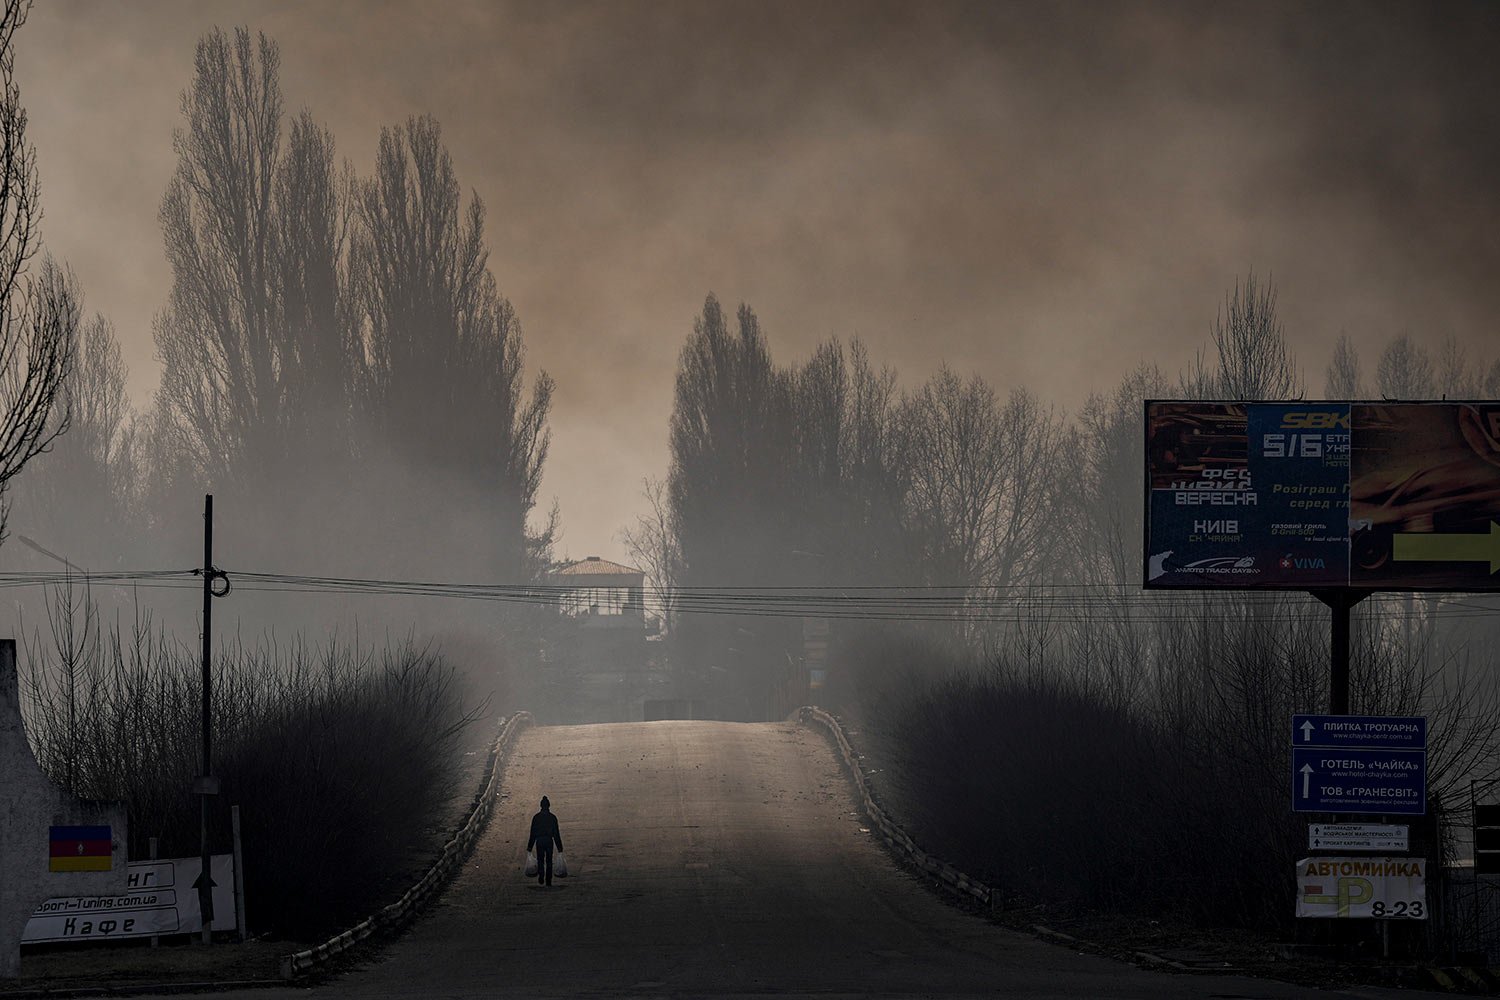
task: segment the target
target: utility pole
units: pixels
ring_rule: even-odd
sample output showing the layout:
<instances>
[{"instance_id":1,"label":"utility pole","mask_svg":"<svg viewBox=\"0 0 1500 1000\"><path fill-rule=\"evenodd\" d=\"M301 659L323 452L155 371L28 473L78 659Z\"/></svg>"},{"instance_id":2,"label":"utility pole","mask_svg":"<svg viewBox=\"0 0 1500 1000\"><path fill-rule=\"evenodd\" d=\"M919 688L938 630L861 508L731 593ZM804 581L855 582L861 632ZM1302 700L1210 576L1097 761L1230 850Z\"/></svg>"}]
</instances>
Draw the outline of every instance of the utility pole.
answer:
<instances>
[{"instance_id":1,"label":"utility pole","mask_svg":"<svg viewBox=\"0 0 1500 1000\"><path fill-rule=\"evenodd\" d=\"M211 602L214 597L223 595L212 590L215 577L224 575L214 569L212 557L213 523L213 495L205 496L204 517L203 608L202 631L201 718L202 740L202 772L193 789L200 796L200 828L201 872L197 884L202 926L202 942L210 945L212 940L213 906L210 850L208 833L210 812L210 796L217 794L219 784L212 774L211 664Z\"/></svg>"},{"instance_id":2,"label":"utility pole","mask_svg":"<svg viewBox=\"0 0 1500 1000\"><path fill-rule=\"evenodd\" d=\"M198 884L203 943L210 944L212 939L213 903L211 888L211 857L208 836L210 794L213 787L211 761L212 735L211 702L211 621L213 565L212 556L213 496L209 494L205 496L204 521L203 610L201 705L202 737L202 780L200 786L200 842L202 867Z\"/></svg>"}]
</instances>

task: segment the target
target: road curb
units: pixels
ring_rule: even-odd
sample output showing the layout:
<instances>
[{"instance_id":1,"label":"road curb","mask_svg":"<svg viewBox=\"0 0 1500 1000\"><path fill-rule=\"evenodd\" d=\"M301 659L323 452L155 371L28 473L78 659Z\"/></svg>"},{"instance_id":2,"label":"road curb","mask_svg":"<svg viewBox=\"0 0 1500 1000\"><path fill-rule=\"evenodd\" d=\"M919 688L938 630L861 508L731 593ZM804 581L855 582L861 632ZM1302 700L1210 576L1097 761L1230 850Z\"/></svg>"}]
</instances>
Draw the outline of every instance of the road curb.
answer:
<instances>
[{"instance_id":1,"label":"road curb","mask_svg":"<svg viewBox=\"0 0 1500 1000\"><path fill-rule=\"evenodd\" d=\"M0 1000L74 1000L80 998L214 992L242 989L266 988L286 985L283 979L252 979L197 982L141 984L112 984L88 986L50 988L32 988L10 991L0 990Z\"/></svg>"},{"instance_id":2,"label":"road curb","mask_svg":"<svg viewBox=\"0 0 1500 1000\"><path fill-rule=\"evenodd\" d=\"M437 861L401 898L345 931L312 948L282 957L281 963L282 980L291 980L310 971L379 931L392 930L405 924L426 900L468 857L488 817L495 799L504 765L519 729L534 722L529 712L517 712L504 721L490 749L484 782L477 793L467 816L454 835L444 846Z\"/></svg>"},{"instance_id":3,"label":"road curb","mask_svg":"<svg viewBox=\"0 0 1500 1000\"><path fill-rule=\"evenodd\" d=\"M802 706L795 715L802 724L817 723L828 732L838 751L845 768L858 789L866 815L887 844L919 868L937 877L941 886L955 894L972 898L988 908L994 905L996 894L993 888L951 865L923 851L905 831L889 817L876 800L859 764L859 755L855 752L838 720L825 711L814 706Z\"/></svg>"}]
</instances>

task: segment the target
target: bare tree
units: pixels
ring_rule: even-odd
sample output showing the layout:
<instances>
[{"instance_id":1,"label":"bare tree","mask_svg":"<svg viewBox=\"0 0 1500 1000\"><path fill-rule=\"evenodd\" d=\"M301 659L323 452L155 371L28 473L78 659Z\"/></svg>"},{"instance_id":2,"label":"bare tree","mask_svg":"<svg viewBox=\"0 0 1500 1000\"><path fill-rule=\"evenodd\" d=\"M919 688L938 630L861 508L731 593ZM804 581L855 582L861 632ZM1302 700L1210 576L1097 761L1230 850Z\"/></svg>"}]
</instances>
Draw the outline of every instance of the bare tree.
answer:
<instances>
[{"instance_id":1,"label":"bare tree","mask_svg":"<svg viewBox=\"0 0 1500 1000\"><path fill-rule=\"evenodd\" d=\"M1482 372L1471 363L1466 351L1451 333L1446 338L1439 349L1436 380L1436 392L1444 398L1451 399L1473 398L1479 394L1482 382Z\"/></svg>"},{"instance_id":2,"label":"bare tree","mask_svg":"<svg viewBox=\"0 0 1500 1000\"><path fill-rule=\"evenodd\" d=\"M304 111L285 134L278 47L268 37L237 28L232 38L217 29L198 42L193 83L181 98L185 125L173 136L179 164L164 196L159 215L173 283L167 308L156 318L154 336L163 365L161 417L182 425L177 441L189 448L190 464L207 483L276 490L310 472L324 473L349 452L348 419L358 357L348 271L351 176L335 169L333 137Z\"/></svg>"},{"instance_id":3,"label":"bare tree","mask_svg":"<svg viewBox=\"0 0 1500 1000\"><path fill-rule=\"evenodd\" d=\"M97 314L83 328L77 342L75 366L65 382L63 395L70 418L69 432L18 481L14 497L19 530L36 531L51 539L69 538L69 553L85 566L101 566L100 558L119 558L122 540L131 536L137 489L135 417L126 390L127 370L110 322Z\"/></svg>"},{"instance_id":4,"label":"bare tree","mask_svg":"<svg viewBox=\"0 0 1500 1000\"><path fill-rule=\"evenodd\" d=\"M80 309L76 283L70 273L45 257L37 274L30 269L40 247L39 227L41 215L35 153L26 136L27 117L14 76L14 36L29 14L30 2L7 0L0 16L0 206L0 541L4 538L8 486L27 463L47 449L68 428L70 416L62 393L73 364Z\"/></svg>"},{"instance_id":5,"label":"bare tree","mask_svg":"<svg viewBox=\"0 0 1500 1000\"><path fill-rule=\"evenodd\" d=\"M80 309L76 283L71 273L45 258L38 274L15 277L0 290L0 542L4 539L9 506L8 490L12 481L30 461L46 451L70 427L71 417L63 389L73 369ZM9 240L0 249L0 267L11 246Z\"/></svg>"},{"instance_id":6,"label":"bare tree","mask_svg":"<svg viewBox=\"0 0 1500 1000\"><path fill-rule=\"evenodd\" d=\"M940 582L975 587L985 583L992 569L993 537L991 519L1003 493L1005 451L997 420L998 405L993 389L976 375L966 382L945 366L902 405L903 444L912 476L908 505L924 541L924 563Z\"/></svg>"},{"instance_id":7,"label":"bare tree","mask_svg":"<svg viewBox=\"0 0 1500 1000\"><path fill-rule=\"evenodd\" d=\"M1360 398L1363 394L1361 372L1357 350L1347 333L1341 333L1335 345L1334 352L1325 376L1325 397L1332 400L1350 400Z\"/></svg>"},{"instance_id":8,"label":"bare tree","mask_svg":"<svg viewBox=\"0 0 1500 1000\"><path fill-rule=\"evenodd\" d=\"M288 445L300 467L322 467L349 454L352 401L362 359L355 305L348 273L354 206L352 169L336 170L334 137L304 110L291 122L286 151L278 169L272 253L276 321L271 332L280 362L286 423L293 437Z\"/></svg>"},{"instance_id":9,"label":"bare tree","mask_svg":"<svg viewBox=\"0 0 1500 1000\"><path fill-rule=\"evenodd\" d=\"M679 357L670 430L671 465L668 488L680 557L679 582L685 587L738 585L775 586L787 579L798 529L787 500L795 490L794 377L775 368L755 313L742 303L731 328L716 297L709 294ZM674 645L682 662L697 670L712 669L727 688L738 718L767 718L774 677L801 636L790 619L694 615L681 617Z\"/></svg>"},{"instance_id":10,"label":"bare tree","mask_svg":"<svg viewBox=\"0 0 1500 1000\"><path fill-rule=\"evenodd\" d=\"M925 562L939 581L973 588L1002 587L1037 580L1054 539L1049 520L1058 509L1053 503L1053 477L1063 436L1060 420L1023 389L1014 390L1002 408L990 386L976 375L965 382L945 367L902 405L902 423L910 481L908 505L913 524L925 542Z\"/></svg>"},{"instance_id":11,"label":"bare tree","mask_svg":"<svg viewBox=\"0 0 1500 1000\"><path fill-rule=\"evenodd\" d=\"M677 577L681 560L666 482L648 477L643 480L642 494L649 504L649 512L638 517L634 525L621 530L621 539L631 556L650 578L656 605L661 610L663 630L670 633L676 608Z\"/></svg>"},{"instance_id":12,"label":"bare tree","mask_svg":"<svg viewBox=\"0 0 1500 1000\"><path fill-rule=\"evenodd\" d=\"M1185 386L1194 395L1249 400L1299 399L1303 393L1303 384L1277 312L1277 294L1273 281L1260 282L1252 272L1242 283L1238 281L1215 320L1212 332L1218 363L1217 370L1208 371L1200 355L1194 374Z\"/></svg>"},{"instance_id":13,"label":"bare tree","mask_svg":"<svg viewBox=\"0 0 1500 1000\"><path fill-rule=\"evenodd\" d=\"M895 374L888 369L877 372L871 367L865 346L856 339L847 349L835 338L819 346L806 364L788 373L791 448L783 477L790 487L780 501L800 516L785 519L781 539L796 557L789 561L793 577L803 584L847 584L853 581L896 583L907 572L902 541L902 504L904 495L894 438Z\"/></svg>"},{"instance_id":14,"label":"bare tree","mask_svg":"<svg viewBox=\"0 0 1500 1000\"><path fill-rule=\"evenodd\" d=\"M783 485L786 459L792 453L787 381L774 367L755 312L743 304L736 313L737 327L732 332L717 298L710 294L680 355L670 433L672 465L668 484L683 562L684 584L720 584L732 573L743 584L775 583L786 554L767 551L766 540L785 518L766 493Z\"/></svg>"},{"instance_id":15,"label":"bare tree","mask_svg":"<svg viewBox=\"0 0 1500 1000\"><path fill-rule=\"evenodd\" d=\"M488 265L483 204L474 196L465 208L451 158L435 118L421 117L382 131L375 175L358 188L361 226L354 249L367 367L359 403L379 446L392 452L410 474L410 489L449 488L473 495L495 545L488 571L522 577L542 569L551 529L528 533L527 518L534 505L550 440L547 422L554 382L545 372L538 375L528 397L525 391L525 348L520 323L509 301L501 295Z\"/></svg>"},{"instance_id":16,"label":"bare tree","mask_svg":"<svg viewBox=\"0 0 1500 1000\"><path fill-rule=\"evenodd\" d=\"M263 474L281 455L279 424L284 394L280 379L283 368L273 332L272 258L274 185L281 152L282 102L278 77L279 55L275 44L261 34L256 48L247 29L236 29L233 41L217 28L197 44L194 81L181 100L186 126L173 136L179 162L160 209L166 252L174 277L169 303L155 323L155 338L163 369L160 392L173 416L183 422L196 465L210 483L227 484L237 472Z\"/></svg>"},{"instance_id":17,"label":"bare tree","mask_svg":"<svg viewBox=\"0 0 1500 1000\"><path fill-rule=\"evenodd\" d=\"M1409 334L1403 333L1389 343L1380 356L1377 367L1377 392L1389 399L1430 399L1436 389L1433 365L1427 351L1415 342Z\"/></svg>"}]
</instances>

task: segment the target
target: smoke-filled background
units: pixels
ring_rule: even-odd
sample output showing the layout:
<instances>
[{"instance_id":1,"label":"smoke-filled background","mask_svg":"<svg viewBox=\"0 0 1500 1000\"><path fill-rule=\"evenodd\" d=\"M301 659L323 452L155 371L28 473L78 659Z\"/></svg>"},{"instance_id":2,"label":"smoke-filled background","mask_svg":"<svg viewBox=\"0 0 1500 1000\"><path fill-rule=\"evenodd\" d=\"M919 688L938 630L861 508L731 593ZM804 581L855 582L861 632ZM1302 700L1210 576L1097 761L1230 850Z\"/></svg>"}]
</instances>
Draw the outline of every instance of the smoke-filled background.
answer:
<instances>
[{"instance_id":1,"label":"smoke-filled background","mask_svg":"<svg viewBox=\"0 0 1500 1000\"><path fill-rule=\"evenodd\" d=\"M1144 359L1176 373L1201 345L1224 291L1249 268L1275 277L1288 333L1315 389L1340 331L1371 353L1404 331L1435 345L1450 333L1474 348L1494 337L1497 193L1497 13L1490 4L1139 4L461 3L59 3L35 10L17 59L42 171L48 247L75 267L89 302L116 324L136 405L144 408L160 374L149 330L171 284L156 213L175 164L171 142L198 37L215 25L264 31L280 45L287 112L307 109L336 136L337 156L368 172L382 128L425 113L440 120L462 185L486 203L492 269L525 328L528 362L558 379L542 499L561 503L564 553L621 555L613 536L640 509L639 478L664 473L674 359L706 292L754 305L781 357L805 356L825 337L862 337L879 359L920 380L943 362L1005 388L1020 384L1070 410Z\"/></svg>"},{"instance_id":2,"label":"smoke-filled background","mask_svg":"<svg viewBox=\"0 0 1500 1000\"><path fill-rule=\"evenodd\" d=\"M1275 928L1291 913L1289 870L1305 832L1286 810L1287 719L1327 706L1328 612L1308 595L1140 593L1142 400L1500 397L1497 75L1500 9L1482 4L203 3L110 5L58 1L38 6L15 39L14 81L37 158L0 162L45 213L19 283L0 284L0 342L51 344L53 408L33 400L26 448L0 450L7 615L24 641L34 742L48 772L78 791L132 801L132 831L182 849L198 827L181 790L194 772L202 499L217 496L215 558L235 588L214 613L228 792L248 801L253 849L274 858L284 816L330 831L402 814L381 850L420 855L475 717L526 708L545 722L638 721L653 702L681 714L763 722L813 700L867 726L890 800L941 853L1022 895ZM1414 830L1414 850L1451 859L1470 780L1500 775L1494 601L1376 595L1355 611L1352 711L1430 717L1432 822ZM635 565L649 578L626 598L630 573L558 604L535 593L586 553ZM337 912L309 913L291 896L270 905L289 933L333 925L379 900L340 886ZM1194 895L1154 873L1199 867L1171 854L1188 842L1239 860ZM954 802L979 803L961 834L931 822ZM22 575L66 568L73 579L45 589ZM1009 762L996 772L952 765L970 758ZM1112 830L1141 831L1126 845L1097 842Z\"/></svg>"}]
</instances>

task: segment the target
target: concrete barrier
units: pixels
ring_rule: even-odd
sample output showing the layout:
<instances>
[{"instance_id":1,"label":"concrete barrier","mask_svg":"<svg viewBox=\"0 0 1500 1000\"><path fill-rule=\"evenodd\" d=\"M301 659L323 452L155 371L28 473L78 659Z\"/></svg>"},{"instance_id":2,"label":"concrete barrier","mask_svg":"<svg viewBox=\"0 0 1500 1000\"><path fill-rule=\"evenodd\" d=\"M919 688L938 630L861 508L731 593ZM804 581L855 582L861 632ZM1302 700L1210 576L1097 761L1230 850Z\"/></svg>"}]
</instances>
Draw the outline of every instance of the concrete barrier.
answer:
<instances>
[{"instance_id":1,"label":"concrete barrier","mask_svg":"<svg viewBox=\"0 0 1500 1000\"><path fill-rule=\"evenodd\" d=\"M921 849L909 834L893 821L879 804L860 765L860 757L853 748L838 720L825 711L814 706L803 706L794 716L804 725L815 724L827 731L858 791L862 807L872 826L891 847L924 871L936 877L945 888L958 895L971 897L987 907L992 907L996 901L995 889Z\"/></svg>"},{"instance_id":2,"label":"concrete barrier","mask_svg":"<svg viewBox=\"0 0 1500 1000\"><path fill-rule=\"evenodd\" d=\"M4 789L0 807L0 980L20 976L20 942L26 924L37 908L50 897L113 895L127 891L126 847L128 839L124 804L81 800L46 779L32 752L21 717L15 639L0 640L0 789Z\"/></svg>"},{"instance_id":3,"label":"concrete barrier","mask_svg":"<svg viewBox=\"0 0 1500 1000\"><path fill-rule=\"evenodd\" d=\"M396 901L347 930L312 948L282 957L281 968L282 979L291 979L314 968L379 931L397 928L407 922L432 892L441 886L467 858L484 826L496 798L505 761L520 729L533 721L529 712L518 712L502 723L488 755L485 777L465 819L455 834L444 846L438 859L422 877Z\"/></svg>"}]
</instances>

